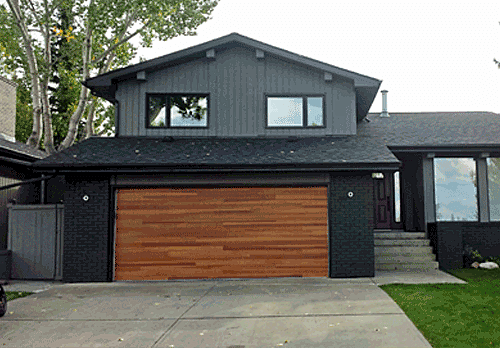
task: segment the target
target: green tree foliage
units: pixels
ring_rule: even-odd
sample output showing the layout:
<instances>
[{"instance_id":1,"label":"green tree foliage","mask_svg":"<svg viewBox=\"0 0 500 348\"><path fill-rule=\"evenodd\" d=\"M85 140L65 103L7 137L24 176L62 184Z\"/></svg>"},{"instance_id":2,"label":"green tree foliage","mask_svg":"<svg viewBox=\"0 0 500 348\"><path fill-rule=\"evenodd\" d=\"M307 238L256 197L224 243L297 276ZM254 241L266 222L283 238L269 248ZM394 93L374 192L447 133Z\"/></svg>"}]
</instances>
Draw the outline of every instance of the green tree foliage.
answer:
<instances>
[{"instance_id":1,"label":"green tree foliage","mask_svg":"<svg viewBox=\"0 0 500 348\"><path fill-rule=\"evenodd\" d=\"M75 141L95 134L108 134L112 132L114 123L114 108L100 99L89 96L88 91L80 82L94 75L127 65L135 56L139 46L150 47L155 40L163 41L181 35L195 35L196 28L207 20L219 0L163 0L159 1L141 0L46 0L42 2L21 0L7 0L7 6L0 4L0 68L3 73L22 81L23 89L19 95L25 106L18 114L20 126L29 126L24 113L32 112L31 132L27 140L28 144L39 147L43 134L45 150L50 153L67 148ZM24 140L26 131L19 131L19 140Z\"/></svg>"},{"instance_id":2,"label":"green tree foliage","mask_svg":"<svg viewBox=\"0 0 500 348\"><path fill-rule=\"evenodd\" d=\"M32 115L33 111L32 109L30 91L28 87L22 83L22 80L17 80L18 85L17 89L16 98L16 120L15 137L17 141L26 142L30 135L32 127L33 120Z\"/></svg>"}]
</instances>

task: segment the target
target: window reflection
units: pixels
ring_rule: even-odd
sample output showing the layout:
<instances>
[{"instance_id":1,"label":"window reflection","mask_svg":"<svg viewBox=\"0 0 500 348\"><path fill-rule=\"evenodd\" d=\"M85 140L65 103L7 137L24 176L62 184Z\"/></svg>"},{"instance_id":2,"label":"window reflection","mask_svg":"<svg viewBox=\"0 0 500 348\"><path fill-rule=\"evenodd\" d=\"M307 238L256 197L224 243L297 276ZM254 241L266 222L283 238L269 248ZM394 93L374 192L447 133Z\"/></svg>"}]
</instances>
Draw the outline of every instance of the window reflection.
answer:
<instances>
[{"instance_id":1,"label":"window reflection","mask_svg":"<svg viewBox=\"0 0 500 348\"><path fill-rule=\"evenodd\" d=\"M303 109L302 98L282 97L269 97L267 101L268 113L268 126L294 126L301 127L303 122Z\"/></svg>"},{"instance_id":2,"label":"window reflection","mask_svg":"<svg viewBox=\"0 0 500 348\"><path fill-rule=\"evenodd\" d=\"M470 158L434 158L434 165L435 188L436 208L436 217L437 221L478 221L476 175L476 168L475 161Z\"/></svg>"},{"instance_id":3,"label":"window reflection","mask_svg":"<svg viewBox=\"0 0 500 348\"><path fill-rule=\"evenodd\" d=\"M308 114L307 116L308 120L308 126L323 126L323 98L321 97L309 97L307 98Z\"/></svg>"},{"instance_id":4,"label":"window reflection","mask_svg":"<svg viewBox=\"0 0 500 348\"><path fill-rule=\"evenodd\" d=\"M149 118L149 125L157 127L164 127L166 124L166 99L162 96L151 96L148 98Z\"/></svg>"},{"instance_id":5,"label":"window reflection","mask_svg":"<svg viewBox=\"0 0 500 348\"><path fill-rule=\"evenodd\" d=\"M488 158L487 161L488 188L489 194L489 201L490 221L500 221L500 158Z\"/></svg>"},{"instance_id":6,"label":"window reflection","mask_svg":"<svg viewBox=\"0 0 500 348\"><path fill-rule=\"evenodd\" d=\"M400 175L399 171L394 173L394 200L395 222L401 222L401 210L400 189Z\"/></svg>"}]
</instances>

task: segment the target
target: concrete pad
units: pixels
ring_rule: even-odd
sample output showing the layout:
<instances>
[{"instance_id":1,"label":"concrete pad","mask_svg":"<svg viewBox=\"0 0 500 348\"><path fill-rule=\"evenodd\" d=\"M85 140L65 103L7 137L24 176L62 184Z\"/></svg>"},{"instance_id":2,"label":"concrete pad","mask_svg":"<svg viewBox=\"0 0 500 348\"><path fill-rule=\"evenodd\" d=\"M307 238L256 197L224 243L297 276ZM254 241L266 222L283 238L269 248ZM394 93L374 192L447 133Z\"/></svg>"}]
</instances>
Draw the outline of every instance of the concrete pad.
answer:
<instances>
[{"instance_id":1,"label":"concrete pad","mask_svg":"<svg viewBox=\"0 0 500 348\"><path fill-rule=\"evenodd\" d=\"M362 285L352 284L323 287L271 285L245 285L233 286L222 284L213 289L182 317L185 318L230 317L243 317L291 315L311 315L320 314L324 315L372 313L402 313L402 311L386 293L373 284Z\"/></svg>"},{"instance_id":2,"label":"concrete pad","mask_svg":"<svg viewBox=\"0 0 500 348\"><path fill-rule=\"evenodd\" d=\"M406 284L428 284L443 283L466 284L468 283L447 273L439 270L429 270L427 271L418 272L412 271L377 271L373 280L377 285L382 285L395 283Z\"/></svg>"},{"instance_id":3,"label":"concrete pad","mask_svg":"<svg viewBox=\"0 0 500 348\"><path fill-rule=\"evenodd\" d=\"M21 348L26 347L42 347L46 348L57 347L124 347L150 348L174 322L174 320L150 321L40 321L30 322L2 320L0 328L0 346Z\"/></svg>"},{"instance_id":4,"label":"concrete pad","mask_svg":"<svg viewBox=\"0 0 500 348\"><path fill-rule=\"evenodd\" d=\"M236 279L222 280L217 283L218 286L227 283L231 285L236 285L234 284L243 285L247 284L260 285L262 284L267 285L298 285L321 286L330 286L334 284L368 284L372 283L371 278L337 278L315 277L306 277L302 278L298 277L289 277L285 278L268 278L246 279Z\"/></svg>"},{"instance_id":5,"label":"concrete pad","mask_svg":"<svg viewBox=\"0 0 500 348\"><path fill-rule=\"evenodd\" d=\"M12 292L30 292L37 293L65 284L60 281L37 281L15 280L9 280L6 285L2 285L5 291Z\"/></svg>"},{"instance_id":6,"label":"concrete pad","mask_svg":"<svg viewBox=\"0 0 500 348\"><path fill-rule=\"evenodd\" d=\"M137 319L149 318L147 319L177 318L185 312L199 300L211 287L207 285L194 284L182 286L172 286L168 287L136 284L137 285L112 287L93 286L54 288L35 295L9 302L6 318L11 319L44 319L48 318L57 319L83 320L88 319L92 320Z\"/></svg>"},{"instance_id":7,"label":"concrete pad","mask_svg":"<svg viewBox=\"0 0 500 348\"><path fill-rule=\"evenodd\" d=\"M93 298L78 298L74 296L65 296L61 298L45 298L29 297L9 302L8 307L8 311L5 316L6 319L29 320L45 319L68 320L118 320L141 319L165 319L169 318L174 319L180 316L190 308L199 298L179 298L175 297L171 298L149 297L122 297L118 295L114 296L97 296Z\"/></svg>"},{"instance_id":8,"label":"concrete pad","mask_svg":"<svg viewBox=\"0 0 500 348\"><path fill-rule=\"evenodd\" d=\"M237 348L264 347L295 347L299 348L310 347L351 347L362 348L393 347L430 348L430 345L405 315L371 315L369 316L350 316L273 318L223 319L199 320L180 320L166 336L161 339L155 347L211 347Z\"/></svg>"}]
</instances>

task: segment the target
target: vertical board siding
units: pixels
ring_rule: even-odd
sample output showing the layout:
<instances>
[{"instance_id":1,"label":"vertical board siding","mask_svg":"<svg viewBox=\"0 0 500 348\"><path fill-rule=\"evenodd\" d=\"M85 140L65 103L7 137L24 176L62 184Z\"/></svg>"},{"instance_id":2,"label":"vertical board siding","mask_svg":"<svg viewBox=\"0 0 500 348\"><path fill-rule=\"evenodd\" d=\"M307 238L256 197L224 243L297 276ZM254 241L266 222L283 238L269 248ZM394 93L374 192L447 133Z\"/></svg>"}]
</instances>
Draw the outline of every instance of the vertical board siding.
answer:
<instances>
[{"instance_id":1,"label":"vertical board siding","mask_svg":"<svg viewBox=\"0 0 500 348\"><path fill-rule=\"evenodd\" d=\"M9 250L12 250L12 270L11 277L14 279L61 279L62 272L61 268L62 254L61 241L62 243L62 233L61 229L63 216L61 205L30 205L26 206L11 206L9 209Z\"/></svg>"},{"instance_id":2,"label":"vertical board siding","mask_svg":"<svg viewBox=\"0 0 500 348\"><path fill-rule=\"evenodd\" d=\"M217 136L221 137L244 136L304 136L347 135L356 133L356 121L355 93L353 81L334 77L333 81L324 82L324 72L289 62L267 54L264 59L256 59L254 49L238 47L215 52L217 57L212 60L201 59L147 73L147 82L128 81L120 82L116 97L120 102L120 125L121 135L174 136ZM158 129L146 128L146 93L210 93L209 128ZM266 128L265 94L323 94L325 98L326 128Z\"/></svg>"}]
</instances>

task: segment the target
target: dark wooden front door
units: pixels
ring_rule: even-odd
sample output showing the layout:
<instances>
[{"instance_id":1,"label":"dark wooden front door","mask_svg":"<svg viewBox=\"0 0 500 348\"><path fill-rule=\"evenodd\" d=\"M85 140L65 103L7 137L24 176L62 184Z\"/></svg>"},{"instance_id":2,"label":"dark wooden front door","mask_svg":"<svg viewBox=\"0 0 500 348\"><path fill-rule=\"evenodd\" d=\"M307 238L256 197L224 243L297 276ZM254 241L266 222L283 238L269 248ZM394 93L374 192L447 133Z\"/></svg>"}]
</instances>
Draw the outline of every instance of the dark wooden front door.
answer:
<instances>
[{"instance_id":1,"label":"dark wooden front door","mask_svg":"<svg viewBox=\"0 0 500 348\"><path fill-rule=\"evenodd\" d=\"M391 183L390 176L386 174L376 173L381 175L374 177L374 204L375 228L380 229L391 228L392 217L391 210Z\"/></svg>"}]
</instances>

